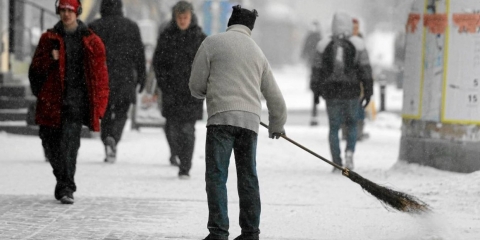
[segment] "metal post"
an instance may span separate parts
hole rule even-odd
[[[45,18],[44,20],[45,16],[45,10],[43,9],[41,9],[40,18],[40,26],[41,32],[43,32],[45,28],[44,29],[45,22],[44,24]]]
[[[386,93],[386,81],[382,79],[380,82],[380,112],[385,111],[386,111],[385,103]]]
[[[0,0],[0,30],[1,28],[0,33],[0,54],[2,54],[4,50],[3,36],[3,21],[4,7],[3,0]],[[0,60],[0,74],[2,70],[1,67],[1,58]]]
[[[9,0],[9,28],[8,26],[9,32],[9,59],[8,70],[11,71],[12,67],[12,63],[11,61],[13,54],[15,50],[15,0]]]

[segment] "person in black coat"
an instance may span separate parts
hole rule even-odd
[[[146,64],[144,48],[138,25],[131,20],[122,15],[122,0],[102,0],[100,11],[102,17],[90,24],[90,28],[101,38],[105,45],[107,54],[107,64],[110,82],[110,95],[107,110],[101,124],[101,139],[105,146],[106,155],[105,162],[113,163],[116,159],[116,150],[122,134],[128,115],[128,111],[131,104],[136,102],[136,88],[138,84],[140,93],[143,89],[146,77]]]
[[[191,167],[195,138],[195,121],[202,119],[203,113],[203,101],[192,97],[188,85],[193,61],[196,53],[201,43],[207,36],[197,24],[197,19],[193,11],[193,6],[189,3],[185,1],[180,1],[172,8],[172,19],[169,25],[160,33],[154,55],[153,60],[153,65],[159,88],[162,92],[162,114],[166,119],[165,131],[168,143],[171,151],[170,162],[173,165],[178,165],[177,160],[177,156],[180,161],[179,168],[179,177],[184,179],[189,177],[189,171]]]

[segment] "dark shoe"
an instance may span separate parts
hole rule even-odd
[[[179,164],[176,156],[171,156],[170,159],[170,164],[173,166],[179,166]]]
[[[205,238],[203,239],[206,240],[228,240],[228,237],[226,236],[215,236],[211,234],[210,234]]]
[[[111,137],[107,137],[105,140],[105,149],[106,157],[104,161],[110,163],[114,163],[116,160],[116,144],[115,140]]]
[[[60,202],[63,204],[72,204],[74,203],[74,199],[73,194],[72,192],[69,192],[66,194],[61,198],[60,197]]]
[[[234,240],[259,240],[259,235],[257,234],[251,235],[247,235],[241,234],[241,235],[235,238]]]
[[[64,204],[72,204],[74,203],[74,199],[71,198],[67,196],[63,196],[60,200],[61,203]]]

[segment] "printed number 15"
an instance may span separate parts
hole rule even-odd
[[[473,94],[469,95],[468,96],[469,103],[476,103],[478,102],[478,98],[477,95]]]

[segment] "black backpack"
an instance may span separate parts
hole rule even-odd
[[[356,49],[354,45],[347,39],[343,37],[333,37],[331,42],[327,46],[324,51],[322,61],[322,65],[323,75],[325,78],[325,84],[334,83],[347,83],[354,84],[358,82],[356,75],[356,69],[357,69],[355,61]]]

